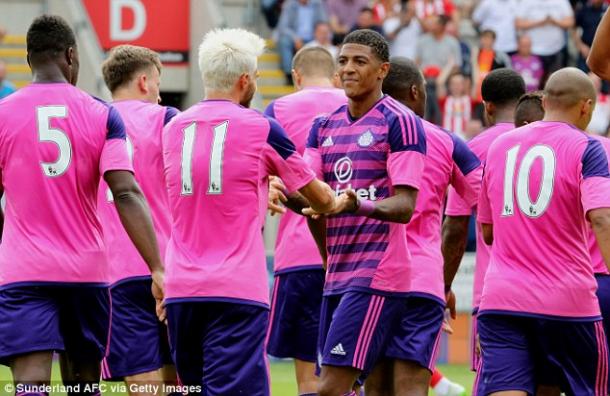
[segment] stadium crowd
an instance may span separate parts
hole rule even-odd
[[[263,0],[262,5],[264,14],[277,42],[282,61],[282,69],[290,83],[291,61],[295,51],[304,46],[322,44],[334,54],[346,34],[357,29],[368,28],[383,34],[390,43],[390,54],[415,60],[422,69],[428,81],[427,89],[429,98],[426,119],[456,133],[467,140],[480,133],[485,127],[480,89],[482,80],[492,70],[504,67],[512,68],[520,73],[526,82],[528,91],[541,89],[550,74],[562,67],[573,65],[588,73],[586,61],[596,28],[608,5],[606,0],[351,0]],[[605,134],[608,127],[608,105],[597,108],[591,127],[598,133]],[[608,87],[606,83],[600,85],[595,76],[590,74],[599,88],[599,103],[607,103]]]

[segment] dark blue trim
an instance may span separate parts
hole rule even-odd
[[[408,297],[413,297],[425,299],[433,301],[443,306],[443,309],[446,305],[446,302],[442,299],[441,299],[434,295],[428,293],[422,292],[408,292]]]
[[[266,108],[263,113],[265,116],[270,117],[275,119],[276,118],[274,109],[275,101],[276,100],[272,100]]]
[[[598,140],[588,137],[587,147],[583,153],[582,160],[582,174],[583,178],[596,177],[610,177],[610,172],[609,172],[607,155],[602,145]]]
[[[472,314],[474,316],[476,316],[478,314],[479,308],[480,307],[475,307],[474,309],[473,307]]]
[[[166,106],[165,108],[164,121],[163,126],[167,125],[174,117],[180,113],[180,112],[177,108],[169,106]]]
[[[314,120],[307,139],[306,144],[306,148],[312,148],[316,149],[320,147],[319,137],[319,133],[320,127],[328,120],[324,117],[319,117]]]
[[[174,298],[168,298],[165,300],[165,304],[186,303],[198,303],[215,302],[237,304],[245,305],[249,305],[263,308],[269,310],[269,305],[256,301],[236,298],[224,297],[178,297]]]
[[[274,276],[284,275],[290,273],[307,271],[320,270],[324,271],[322,263],[318,264],[309,264],[293,267],[288,268],[274,272]]]
[[[468,175],[471,172],[478,168],[481,164],[480,159],[473,153],[465,142],[460,138],[454,134],[449,134],[453,142],[453,149],[452,158],[454,162],[458,167],[464,176]]]
[[[117,281],[110,285],[111,289],[122,284],[131,282],[148,281],[152,279],[153,278],[149,275],[144,275],[142,276],[134,276],[125,278]]]
[[[126,129],[122,119],[118,111],[113,107],[109,105],[109,109],[107,123],[107,132],[106,139],[126,139]]]
[[[377,295],[387,297],[397,297],[406,298],[409,296],[409,292],[394,292],[384,291],[367,287],[357,286],[349,286],[344,288],[328,291],[324,291],[322,296],[334,296],[344,294],[348,292],[359,292],[367,294]]]
[[[296,147],[293,143],[288,136],[285,131],[275,119],[268,117],[264,117],[268,120],[270,128],[269,129],[269,133],[267,139],[267,143],[285,160],[287,159],[296,152]]]
[[[66,287],[87,287],[106,288],[110,287],[108,283],[100,282],[64,282],[42,281],[24,281],[22,282],[16,282],[7,284],[0,286],[0,290],[4,290],[12,288],[27,287],[45,286]]]
[[[586,317],[567,317],[551,315],[539,314],[524,312],[517,311],[499,310],[482,310],[478,312],[477,316],[480,317],[484,315],[501,315],[522,317],[549,320],[563,321],[570,322],[592,322],[602,320],[602,316]]]
[[[599,278],[610,278],[610,275],[609,274],[601,273],[595,273],[594,275],[596,279]]]

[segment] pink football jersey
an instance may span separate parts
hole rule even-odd
[[[316,172],[339,194],[346,189],[353,189],[360,198],[372,201],[382,200],[393,195],[395,186],[410,186],[419,190],[425,161],[426,139],[421,119],[405,106],[388,96],[384,96],[363,116],[355,120],[350,115],[346,104],[330,115],[316,120],[309,137],[305,156]],[[324,295],[340,294],[349,291],[381,292],[399,294],[408,293],[410,289],[410,255],[407,247],[406,228],[403,224],[382,221],[349,213],[329,217],[326,222],[328,260]]]
[[[135,177],[149,205],[161,256],[165,257],[165,251],[171,228],[170,212],[165,183],[163,176],[164,171],[161,142],[163,126],[177,114],[176,109],[138,100],[115,101],[112,106],[117,109],[125,124],[129,151],[135,172]],[[104,237],[109,264],[109,279],[111,283],[130,278],[150,275],[149,268],[136,249],[123,227],[115,207],[113,198],[106,183],[102,179],[98,195],[98,212],[104,232]]]
[[[303,154],[308,135],[314,120],[318,117],[331,112],[348,101],[343,90],[332,88],[317,88],[311,87],[275,100],[266,109],[265,114],[277,120],[294,143],[299,153]],[[308,228],[306,218],[288,210],[280,219],[275,251],[274,270],[276,274],[302,269],[322,268],[322,260],[314,240]]]
[[[33,83],[0,102],[0,167],[2,171],[2,184],[6,197],[5,219],[2,243],[0,247],[0,285],[22,282],[82,282],[103,284],[107,282],[107,261],[105,256],[101,225],[96,213],[98,188],[101,175],[110,170],[132,170],[127,152],[123,122],[115,109],[67,83]]]
[[[262,232],[267,206],[269,174],[281,176],[289,191],[294,192],[312,181],[315,177],[277,122],[255,111],[224,100],[204,100],[177,116],[164,128],[163,145],[166,179],[172,216],[172,229],[166,255],[166,296],[169,302],[182,299],[203,298],[220,301],[235,301],[267,306],[269,297],[266,263]]]
[[[417,200],[416,208],[411,220],[407,226],[407,240],[412,259],[411,294],[422,294],[427,297],[432,296],[444,304],[445,298],[444,292],[443,259],[441,252],[441,232],[442,210],[449,185],[453,186],[455,190],[470,207],[475,205],[479,196],[482,167],[479,159],[457,135],[449,133],[429,122],[423,121],[427,144],[425,167],[422,181]]]
[[[589,240],[588,242],[590,255],[594,273],[597,274],[610,274],[610,273],[603,258],[594,233],[589,223]],[[591,135],[591,137],[600,141],[607,155],[610,153],[610,139],[603,137],[595,135]]]
[[[476,249],[475,268],[473,292],[473,307],[476,312],[479,305],[483,287],[483,283],[489,260],[489,248],[483,240],[479,223],[476,226]],[[483,165],[485,164],[487,157],[487,151],[494,140],[503,134],[514,129],[514,124],[510,123],[498,123],[483,132],[468,143],[469,148],[477,155]],[[448,194],[447,204],[445,214],[451,216],[468,216],[472,214],[473,207],[466,203],[451,187]]]
[[[478,222],[485,224],[493,224],[494,238],[479,311],[586,319],[599,318],[600,312],[596,294],[597,283],[594,278],[587,245],[587,227],[585,215],[590,210],[610,206],[610,176],[606,154],[600,142],[567,123],[538,121],[498,138],[489,149],[478,207]]]

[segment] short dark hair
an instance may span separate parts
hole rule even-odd
[[[130,82],[135,76],[135,74],[148,68],[155,67],[160,73],[162,66],[158,53],[154,51],[144,47],[129,45],[119,45],[111,50],[108,57],[102,64],[102,72],[105,83],[111,92],[113,92],[122,86]]]
[[[361,13],[366,12],[373,13],[373,9],[367,6],[363,7],[358,11]]]
[[[540,91],[535,91],[533,92],[522,95],[518,101],[515,111],[515,127],[520,127],[529,123],[541,120],[544,116],[545,112],[542,103],[543,93]]]
[[[27,51],[29,56],[44,54],[51,56],[56,56],[71,47],[76,47],[76,41],[74,32],[67,22],[62,17],[55,15],[51,15],[45,14],[34,19],[27,32],[26,40],[27,46]]]
[[[493,103],[497,106],[503,106],[516,103],[522,95],[526,94],[526,88],[524,80],[519,73],[511,69],[506,68],[502,68],[491,71],[484,79],[482,83],[481,90],[482,97],[485,102]]]
[[[488,29],[484,29],[480,34],[480,36],[489,35],[491,35],[495,41],[496,37],[497,38],[496,32],[494,30]]]
[[[381,34],[369,29],[359,29],[348,34],[343,41],[343,45],[348,44],[358,44],[370,47],[373,53],[383,62],[389,62],[389,46],[387,41]]]
[[[424,80],[421,72],[417,65],[410,59],[403,57],[392,57],[390,61],[390,70],[382,85],[382,91],[394,98],[404,98],[407,91],[414,85],[419,86],[423,84]]]

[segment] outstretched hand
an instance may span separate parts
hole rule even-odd
[[[348,189],[339,196],[335,198],[335,203],[333,207],[330,211],[323,213],[319,213],[310,207],[302,209],[302,213],[307,216],[311,216],[312,218],[316,219],[323,215],[333,215],[348,212],[355,212],[358,207],[358,197],[354,190]]]
[[[276,214],[283,214],[286,212],[286,208],[281,204],[287,202],[287,198],[284,192],[286,187],[280,178],[275,176],[269,176],[269,185],[268,208],[270,211],[272,216]]]

